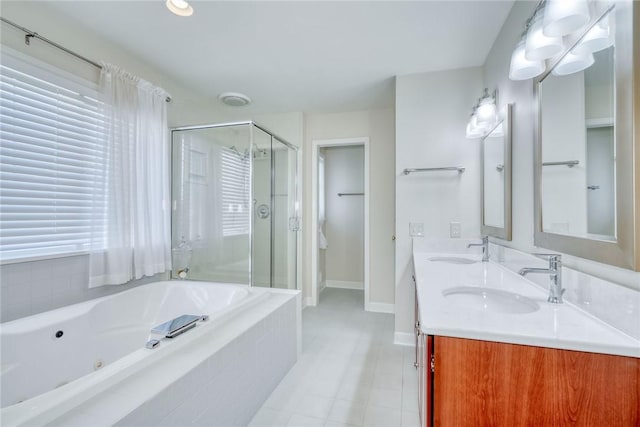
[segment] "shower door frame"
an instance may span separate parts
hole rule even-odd
[[[296,248],[293,277],[295,278],[296,285],[295,289],[300,291],[301,281],[299,265],[301,261],[300,232],[300,225],[301,221],[300,210],[300,197],[299,176],[300,152],[298,147],[267,128],[251,120],[242,121],[208,124],[181,126],[170,128],[171,137],[170,150],[171,150],[170,157],[173,152],[173,133],[179,131],[183,131],[209,129],[239,126],[249,126],[249,152],[252,153],[254,145],[254,129],[256,128],[268,134],[271,138],[271,150],[273,146],[273,138],[295,152],[296,161],[295,166],[293,192],[293,214],[298,226],[295,230],[288,229],[288,231],[295,231],[297,236],[295,236]],[[249,265],[252,266],[253,256],[253,218],[249,224]],[[249,190],[250,196],[249,205],[252,206],[253,190],[253,160],[249,165]],[[250,268],[249,275],[249,286],[253,286],[253,268]],[[173,216],[173,182],[171,188],[171,213]],[[271,286],[273,283],[273,261],[270,262]],[[170,175],[173,180],[173,160],[172,158]],[[171,216],[171,236],[173,236],[173,219]],[[271,166],[271,179],[273,184],[274,170]],[[173,276],[173,267],[170,273],[170,280]]]

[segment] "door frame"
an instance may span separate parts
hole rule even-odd
[[[319,149],[326,147],[364,146],[364,309],[370,312],[369,285],[369,265],[370,257],[369,240],[370,236],[369,215],[369,191],[370,187],[369,182],[370,178],[369,167],[369,137],[356,137],[354,138],[326,139],[312,140],[312,169],[311,232],[311,305],[315,307],[318,303],[318,289],[319,285],[318,280],[318,259],[319,255],[318,240],[318,169]]]

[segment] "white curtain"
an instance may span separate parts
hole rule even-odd
[[[106,128],[104,142],[101,149],[105,150],[107,161],[105,165],[104,176],[100,178],[105,188],[103,199],[99,201],[107,206],[103,214],[94,216],[96,223],[106,221],[106,231],[92,233],[93,247],[90,257],[90,287],[120,284],[171,269],[170,238],[169,142],[166,114],[166,99],[168,95],[164,90],[126,72],[113,65],[103,63],[100,79],[100,90],[103,96]],[[95,226],[94,230],[104,230]]]

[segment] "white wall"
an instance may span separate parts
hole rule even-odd
[[[508,79],[509,65],[511,52],[518,41],[527,19],[531,14],[537,3],[530,1],[516,1],[489,54],[484,66],[484,84],[491,89],[498,88],[500,106],[509,103],[514,103],[512,130],[513,147],[512,158],[513,165],[512,190],[513,226],[513,240],[509,242],[498,239],[491,239],[499,244],[527,252],[550,251],[548,248],[536,248],[533,244],[534,219],[533,214],[534,207],[533,192],[534,137],[533,128],[534,115],[533,102],[533,83],[529,81],[512,81]],[[640,273],[609,266],[583,259],[566,255],[562,258],[567,266],[574,266],[590,274],[636,289],[640,289]]]
[[[303,243],[303,297],[308,298],[311,294],[311,226],[311,145],[313,140],[361,137],[370,137],[370,234],[369,238],[370,246],[370,287],[369,291],[370,303],[394,304],[394,243],[392,239],[394,232],[394,196],[393,165],[395,141],[394,111],[389,109],[328,114],[314,113],[305,115],[305,132],[304,169],[303,183],[304,189],[303,210],[304,214]]]
[[[211,99],[191,90],[128,52],[125,47],[114,45],[78,22],[61,15],[44,2],[6,1],[2,3],[2,16],[95,61],[106,61],[117,65],[167,90],[172,95],[172,101],[168,106],[168,122],[171,127],[183,125],[253,119],[300,148],[303,140],[303,115],[299,112],[279,114],[264,114],[253,117],[246,110],[230,108],[220,104],[217,99]],[[1,322],[124,290],[129,287],[167,276],[162,275],[120,286],[110,286],[88,289],[87,256],[76,256],[13,264],[3,265],[0,270],[1,298]],[[0,33],[2,44],[89,80],[97,81],[99,73],[95,67],[37,40],[32,40],[30,47],[25,45],[23,32],[3,23],[0,26]],[[303,156],[299,153],[299,164]]]
[[[412,333],[414,293],[411,277],[413,268],[411,260],[412,244],[409,234],[409,222],[423,222],[425,238],[449,238],[449,222],[461,222],[461,238],[472,238],[480,235],[480,141],[465,139],[465,129],[470,109],[482,92],[482,68],[461,69],[401,76],[396,77],[396,238],[395,275],[396,285],[395,294],[396,308],[395,333]],[[455,171],[418,173],[405,175],[401,172],[406,168],[445,167],[463,165],[467,170],[461,174]]]
[[[348,146],[346,147],[329,147],[324,150],[325,156],[325,192],[326,214],[325,233],[328,243],[328,247],[325,252],[325,278],[329,287],[336,282],[353,282],[349,285],[355,288],[363,289],[364,273],[364,196],[347,196],[339,197],[338,193],[364,191],[364,148],[360,146]]]

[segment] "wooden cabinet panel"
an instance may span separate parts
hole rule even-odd
[[[627,357],[490,342],[436,336],[435,340],[434,411],[434,425],[446,427],[457,426],[600,426],[640,427],[640,359]]]

